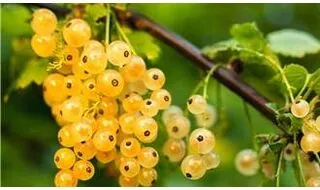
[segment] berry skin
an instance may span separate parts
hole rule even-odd
[[[300,144],[303,151],[307,153],[308,152],[320,152],[320,134],[315,132],[310,132],[306,134],[302,137]]]
[[[116,143],[116,135],[109,130],[110,129],[105,128],[101,128],[97,130],[97,131],[93,137],[93,142],[97,150],[105,152],[110,151],[115,147]]]
[[[135,123],[139,116],[139,114],[135,113],[126,113],[122,114],[119,118],[119,123],[121,127],[121,131],[126,134],[132,134],[134,131]]]
[[[146,168],[141,168],[141,169],[139,173],[137,179],[138,177],[138,181],[141,186],[148,187],[152,186],[156,182],[157,178],[157,171],[153,168],[148,169]]]
[[[90,140],[88,141],[75,144],[74,148],[74,152],[79,159],[87,160],[91,160],[96,155],[97,151],[93,144],[92,140]]]
[[[205,98],[203,96],[199,95],[193,95],[188,99],[187,106],[189,111],[193,114],[195,114],[195,115],[204,113],[207,107],[207,102]]]
[[[32,37],[31,44],[33,50],[38,56],[43,57],[48,57],[53,54],[53,53],[56,48],[56,43],[55,39],[53,35],[40,36],[36,34]]]
[[[207,106],[204,112],[200,114],[196,115],[195,116],[197,124],[200,127],[208,128],[212,126],[213,126],[217,119],[217,115],[216,111],[212,105],[207,105]]]
[[[198,128],[191,133],[189,139],[189,146],[191,150],[201,154],[206,154],[212,151],[215,145],[215,138],[214,134],[210,131],[204,128]]]
[[[56,105],[52,105],[51,110],[52,115],[59,126],[62,127],[68,124],[68,122],[64,120],[61,116],[59,112],[60,110],[60,105],[58,104],[54,104]]]
[[[183,113],[180,107],[174,105],[170,105],[172,106],[169,106],[169,108],[163,111],[162,116],[162,120],[165,125],[167,125],[167,122],[174,116],[182,116],[183,114]]]
[[[171,96],[169,92],[167,90],[163,89],[161,89],[153,91],[151,95],[151,99],[155,101],[156,102],[159,109],[162,110],[166,109],[170,106],[171,102]]]
[[[49,102],[46,103],[52,103],[48,105],[50,105],[62,103],[67,97],[67,93],[63,90],[64,88],[64,78],[62,75],[58,74],[51,74],[44,80],[43,85],[43,89],[45,100]]]
[[[79,95],[81,92],[82,85],[81,80],[77,78],[73,75],[69,75],[64,78],[64,87],[67,94],[69,96]]]
[[[190,130],[190,122],[188,118],[183,116],[175,116],[177,117],[172,117],[167,123],[166,128],[169,136],[176,139],[180,139],[185,137],[189,134]]]
[[[146,147],[142,148],[137,157],[139,163],[142,167],[147,168],[152,168],[156,166],[158,164],[159,160],[159,155],[157,151],[154,148],[150,147]]]
[[[164,155],[168,158],[170,162],[179,162],[182,160],[186,153],[186,145],[184,141],[180,139],[176,139],[170,138],[172,139],[169,139],[165,142],[163,147],[162,150]]]
[[[138,187],[139,185],[137,178],[138,177],[134,177],[132,178],[126,177],[122,175],[120,175],[118,180],[119,182],[120,187]]]
[[[104,52],[105,50],[104,46],[99,42],[96,40],[91,40],[86,44],[85,45],[83,51],[86,52],[86,51],[90,51],[94,50],[97,51]]]
[[[131,93],[124,96],[126,97],[122,100],[122,103],[123,107],[126,112],[131,113],[140,111],[143,106],[144,102],[142,97],[139,95],[135,93]]]
[[[54,13],[51,11],[47,9],[37,9],[33,14],[33,18],[31,22],[31,26],[34,32],[39,35],[49,35],[53,33],[57,26],[57,19]]]
[[[84,141],[88,141],[92,136],[94,132],[94,128],[93,124],[88,121],[83,119],[83,120],[80,121],[75,123],[71,124],[70,129],[73,139],[75,143],[79,143]]]
[[[255,175],[258,171],[260,167],[259,165],[258,154],[254,151],[250,149],[245,149],[238,153],[235,159],[235,165],[237,170],[243,175],[247,176],[251,176]]]
[[[291,108],[291,112],[295,117],[299,118],[303,118],[308,114],[310,109],[309,104],[307,101],[300,99],[302,100],[299,100],[294,103],[292,103]]]
[[[130,48],[125,42],[121,41],[112,41],[114,42],[110,43],[107,49],[107,53],[108,61],[110,61],[113,65],[121,67],[122,66],[129,63],[131,59],[131,52]]]
[[[92,75],[93,74],[89,72],[82,67],[81,67],[79,63],[75,63],[77,64],[73,64],[72,67],[72,72],[75,76],[76,77],[83,80],[90,78]]]
[[[146,99],[145,101],[144,99],[143,105],[140,111],[141,111],[141,113],[145,116],[153,117],[157,115],[159,110],[158,107],[157,103],[154,100],[150,99]]]
[[[79,50],[76,48],[70,46],[66,46],[63,51],[64,61],[65,61],[64,63],[65,65],[69,65],[71,66],[77,64],[79,60]]]
[[[120,145],[120,151],[123,156],[128,157],[135,157],[139,154],[141,150],[141,146],[140,142],[136,139],[132,137],[130,137],[123,140]]]
[[[290,143],[285,147],[283,154],[284,154],[283,156],[286,161],[291,161],[295,160],[296,150],[294,144]]]
[[[208,170],[213,169],[218,167],[220,163],[220,158],[219,154],[218,154],[215,152],[211,152],[209,153],[202,156],[202,157],[205,163],[207,171]]]
[[[84,105],[78,97],[71,97],[71,98],[64,101],[60,107],[59,113],[63,119],[64,120],[68,122],[75,122],[80,120],[85,109]]]
[[[110,131],[115,134],[119,133],[120,130],[118,120],[115,118],[110,116],[108,117],[100,117],[97,121],[97,127],[100,128],[106,128]]]
[[[97,76],[97,86],[98,92],[99,92],[108,97],[114,97],[120,95],[122,91],[124,88],[124,80],[123,78],[118,71],[110,69],[108,69]]]
[[[198,155],[188,155],[188,156],[184,158],[181,164],[181,170],[183,174],[187,179],[196,180],[201,178],[205,175],[206,171],[206,165],[202,157]]]
[[[128,84],[128,89],[133,92],[137,92],[140,95],[146,95],[148,92],[148,90],[145,85],[143,81],[141,80],[137,80],[139,81],[133,82]]]
[[[99,104],[98,109],[98,114],[104,117],[116,116],[118,113],[118,109],[119,111],[118,105],[115,99],[105,97],[104,99],[103,97],[103,101]]]
[[[63,27],[63,36],[68,45],[74,47],[80,47],[84,46],[88,42],[91,37],[91,29],[87,22],[81,19],[74,19],[70,21]]]
[[[145,63],[141,57],[134,55],[132,55],[131,58],[130,62],[122,67],[121,69],[120,67],[120,72],[126,82],[130,82],[129,83],[138,81],[140,79],[144,76],[144,74],[146,71],[146,67]]]
[[[61,145],[65,147],[72,147],[76,144],[75,143],[72,137],[70,125],[65,125],[67,126],[64,126],[59,130],[58,135],[58,140]]]
[[[78,181],[73,175],[72,171],[70,170],[60,170],[55,176],[54,182],[56,187],[76,187],[78,182]]]
[[[76,162],[73,167],[73,175],[78,179],[83,180],[81,181],[86,181],[92,178],[95,172],[95,168],[94,167],[90,161],[82,160],[80,160]]]
[[[123,140],[129,137],[133,137],[132,136],[131,134],[127,134],[123,132],[122,131],[121,129],[117,135],[116,134],[117,139],[116,137],[117,141],[116,144],[119,148]]]
[[[307,181],[306,186],[309,187],[320,187],[320,176],[316,177],[312,177]]]
[[[146,143],[150,143],[154,141],[157,137],[158,133],[158,126],[156,122],[153,118],[145,116],[142,116],[138,118],[135,124],[134,133],[135,135],[141,142]]]
[[[83,51],[80,60],[80,67],[89,72],[89,73],[96,74],[103,72],[107,66],[107,60],[106,55],[103,49],[102,50],[102,51],[97,48],[93,48]]]
[[[165,83],[165,76],[163,72],[159,69],[155,68],[150,68],[152,69],[147,70],[143,78],[143,81],[146,87],[151,90],[157,90],[162,88]]]
[[[54,158],[54,163],[56,164],[57,168],[62,169],[66,169],[66,170],[71,168],[75,162],[76,158],[72,150],[67,148],[61,148],[55,153]]]
[[[117,151],[114,147],[113,149],[107,152],[98,151],[96,155],[96,159],[100,162],[104,164],[110,163],[111,161],[115,160],[115,159],[117,155]]]
[[[82,94],[87,97],[87,98],[91,100],[96,101],[99,99],[99,96],[96,89],[96,80],[93,78],[88,78],[90,79],[85,80],[82,85]]]
[[[121,174],[125,176],[126,177],[133,177],[137,176],[140,171],[140,166],[138,162],[135,158],[124,158],[123,161],[120,162],[120,170]]]

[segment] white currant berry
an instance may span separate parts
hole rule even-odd
[[[212,126],[213,126],[217,119],[217,115],[216,111],[213,106],[208,104],[204,112],[200,114],[196,115],[195,116],[197,124],[199,127],[203,127],[208,128]]]
[[[180,107],[174,105],[170,105],[172,106],[169,106],[169,108],[163,111],[162,116],[162,120],[165,125],[167,125],[167,123],[170,119],[171,117],[175,116],[179,116],[183,115],[183,112]]]
[[[202,157],[198,155],[188,155],[188,156],[184,158],[181,164],[181,170],[184,176],[189,179],[194,180],[200,179],[201,178],[205,175],[206,171],[206,165]]]
[[[305,134],[302,138],[300,143],[301,147],[304,152],[320,152],[320,134],[315,132],[311,132],[306,134]]]
[[[189,139],[189,144],[188,144],[191,151],[197,153],[202,154],[206,154],[212,151],[215,145],[215,138],[214,134],[210,131],[204,128],[198,128],[191,133]]]
[[[308,102],[302,99],[300,100],[299,100],[294,103],[292,103],[291,108],[291,112],[295,117],[299,118],[303,118],[308,114],[310,109],[309,104]]]
[[[207,170],[213,169],[218,167],[220,163],[220,157],[218,153],[217,155],[217,153],[213,151],[209,153],[202,156],[204,161],[206,165]]]
[[[207,102],[205,98],[203,96],[199,95],[193,95],[188,99],[187,104],[188,110],[193,114],[199,114],[204,113],[205,110],[207,106]]]
[[[253,150],[249,149],[245,149],[238,153],[235,159],[235,165],[237,170],[243,175],[247,176],[251,176],[255,175],[258,171],[260,167],[258,158],[258,154]]]
[[[284,154],[283,156],[285,160],[289,161],[293,161],[295,159],[295,155],[296,151],[294,144],[290,143],[284,148],[283,154]]]

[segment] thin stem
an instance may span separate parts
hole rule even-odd
[[[110,4],[108,2],[107,6],[107,10],[106,21],[105,31],[106,29],[105,36],[105,47],[107,50],[108,44],[109,46],[110,32],[110,10],[111,12],[110,8]]]
[[[310,74],[308,74],[306,79],[304,85],[300,91],[297,95],[296,98],[299,98],[305,90],[308,84],[311,77]]]
[[[280,185],[280,176],[282,164],[283,156],[283,149],[282,149],[280,154],[277,168],[276,179],[276,186],[279,187]]]
[[[204,83],[203,93],[203,97],[206,99],[208,98],[207,89],[208,89],[209,81],[211,77],[215,70],[216,71],[221,65],[222,64],[219,64],[212,66],[205,78]]]
[[[255,139],[256,133],[256,131],[253,125],[252,119],[249,108],[246,102],[243,99],[243,105],[246,117],[247,117],[249,123],[250,131],[252,138],[252,144],[255,150],[259,150],[258,149]]]
[[[311,83],[306,93],[304,94],[303,99],[307,99],[311,92],[312,92],[313,88],[314,85],[318,83],[320,79],[320,74],[317,78],[312,81],[309,82]]]
[[[305,183],[304,173],[302,168],[302,164],[300,156],[300,153],[297,142],[296,133],[294,133],[294,144],[296,149],[295,153],[296,151],[296,156],[298,164],[299,171],[300,175],[300,179],[303,186],[305,186],[306,181]]]
[[[216,88],[216,99],[217,109],[218,113],[221,113],[222,107],[221,91],[221,87],[220,83],[217,83]]]

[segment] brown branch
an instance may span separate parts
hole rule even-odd
[[[149,19],[143,15],[130,10],[125,11],[116,9],[117,17],[122,21],[126,21],[133,27],[139,30],[144,30],[148,32],[160,40],[166,43],[177,50],[188,59],[193,61],[193,63],[204,70],[209,70],[213,65],[213,63],[202,55],[200,50],[192,44],[186,40]],[[277,124],[276,116],[273,110],[266,106],[268,100],[263,96],[256,91],[243,81],[234,71],[221,67],[215,71],[213,75],[218,81],[237,94],[250,104],[267,118],[275,124]],[[48,5],[49,4],[38,4],[38,6],[45,7],[55,11],[59,10],[56,5],[52,4]],[[279,129],[285,132],[285,130],[276,125]],[[63,12],[65,13],[65,9]]]

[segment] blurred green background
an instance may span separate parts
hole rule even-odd
[[[30,18],[31,10],[22,5],[1,5],[1,10],[1,138],[1,186],[53,186],[53,180],[56,170],[53,161],[53,154],[59,147],[56,137],[59,128],[51,117],[50,110],[43,101],[40,87],[34,84],[22,90],[13,91],[8,102],[4,103],[3,98],[8,89],[18,74],[20,68],[27,60],[12,57],[12,39],[32,36],[32,31],[25,18]],[[131,4],[130,8],[140,12],[192,42],[199,47],[229,38],[229,30],[232,24],[250,21],[256,21],[260,29],[266,34],[275,30],[286,28],[294,28],[308,32],[319,39],[320,35],[320,4],[314,4]],[[228,122],[228,126],[223,135],[217,137],[217,151],[221,157],[221,165],[216,169],[207,173],[205,177],[198,181],[187,181],[180,172],[179,167],[162,160],[158,167],[159,179],[157,185],[162,186],[248,186],[273,185],[273,182],[265,182],[261,174],[251,177],[245,177],[239,174],[235,169],[233,162],[235,155],[239,150],[251,147],[251,136],[247,119],[244,114],[242,99],[228,90],[222,87],[222,101]],[[161,55],[155,66],[160,68],[165,72],[167,79],[166,88],[173,94],[173,103],[183,107],[192,90],[200,79],[200,72],[192,63],[177,53],[174,49],[159,42],[162,50]],[[117,186],[117,180],[106,175],[103,169],[98,169],[93,179],[87,182],[81,182],[79,186]],[[258,132],[275,132],[271,123],[254,110],[250,108],[255,126]],[[291,169],[288,166],[286,172],[282,175],[281,186],[297,186]],[[216,82],[212,79],[209,88],[211,104],[216,105]],[[162,144],[164,138],[160,138],[156,144]],[[14,68],[11,64],[12,59],[16,59]]]

